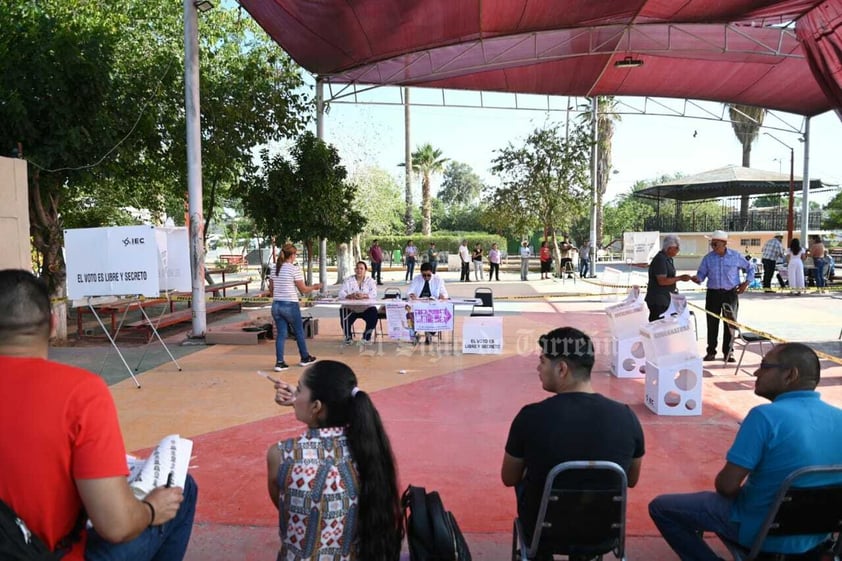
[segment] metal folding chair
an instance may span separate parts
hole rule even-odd
[[[481,304],[473,304],[470,316],[471,314],[472,317],[483,316],[494,316],[493,292],[491,288],[485,287],[477,287],[474,292],[474,298],[481,300]]]
[[[762,555],[783,561],[787,557],[803,559],[806,552],[795,554],[781,554],[763,551],[763,544],[768,536],[790,536],[816,534],[828,534],[830,539],[812,550],[817,557],[838,561],[842,552],[842,541],[839,536],[842,531],[842,464],[831,465],[808,466],[796,470],[789,474],[783,482],[750,549],[729,541],[723,540],[737,561],[753,561]],[[796,479],[802,479],[801,485],[809,485],[808,480],[817,476],[831,476],[835,483],[816,486],[803,487],[797,486]]]
[[[627,479],[624,470],[616,463],[605,461],[569,461],[557,465],[547,474],[535,525],[531,530],[531,536],[527,534],[522,522],[518,517],[514,520],[512,561],[526,561],[535,559],[537,555],[562,555],[601,559],[602,555],[610,552],[618,559],[625,560],[624,548],[627,495]],[[589,482],[581,485],[574,485],[570,479]]]
[[[732,353],[733,351],[733,343],[738,341],[743,344],[739,359],[734,374],[736,375],[739,371],[747,348],[752,344],[759,344],[761,359],[765,354],[764,343],[769,343],[770,349],[773,344],[770,338],[751,332],[742,330],[732,325],[727,324],[732,336]],[[722,303],[722,309],[723,317],[736,321],[735,313],[731,305],[727,303]]]
[[[399,300],[402,299],[402,291],[398,288],[390,288],[385,289],[383,299],[395,299]],[[380,333],[381,340],[384,337],[384,333],[382,323],[387,317],[386,314],[385,306],[380,306],[378,310],[378,322]]]

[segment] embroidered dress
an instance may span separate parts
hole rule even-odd
[[[357,558],[354,543],[357,522],[359,484],[357,471],[350,454],[344,427],[310,429],[300,437],[283,441],[278,444],[283,456],[277,477],[280,488],[279,503],[279,531],[281,543],[277,561],[352,561]]]

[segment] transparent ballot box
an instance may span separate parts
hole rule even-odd
[[[637,300],[626,301],[606,307],[605,311],[608,317],[610,330],[612,336],[618,339],[624,339],[638,337],[640,328],[648,323],[648,310],[644,302]]]
[[[684,361],[699,357],[694,331],[686,316],[674,316],[643,325],[639,329],[639,334],[643,343],[646,360],[656,364],[664,364]]]

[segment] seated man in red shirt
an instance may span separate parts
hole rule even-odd
[[[54,551],[67,536],[77,540],[62,559],[66,561],[142,560],[178,561],[183,558],[191,534],[197,492],[195,482],[188,476],[184,489],[157,487],[142,500],[136,499],[127,481],[128,470],[124,445],[113,400],[105,383],[97,376],[84,370],[47,360],[50,336],[55,326],[47,286],[27,271],[0,269],[0,424],[5,430],[0,443],[0,498],[13,509],[29,528]],[[82,508],[94,526],[93,531],[74,530]]]

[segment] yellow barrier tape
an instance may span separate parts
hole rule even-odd
[[[705,309],[704,307],[688,301],[689,305],[709,315],[717,318],[724,323],[740,329],[742,331],[750,332],[769,339],[774,342],[785,343],[790,341],[770,333],[756,329],[728,318],[722,316]],[[842,358],[831,355],[815,349],[813,349],[820,359],[826,360],[837,364],[842,365]]]

